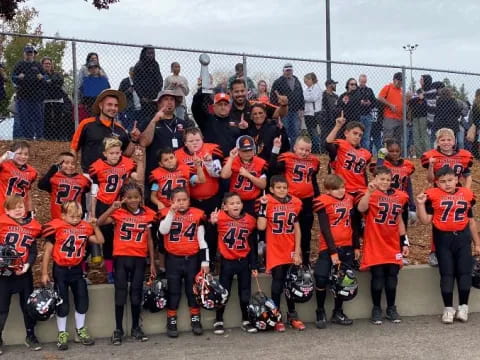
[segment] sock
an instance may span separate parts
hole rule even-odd
[[[109,259],[105,259],[104,262],[104,266],[107,273],[113,273],[114,269],[113,271],[113,260]]]
[[[468,305],[468,301],[470,292],[470,290],[459,290],[458,294],[459,298],[459,305]]]
[[[175,317],[177,314],[177,310],[175,310],[167,309],[167,317]]]
[[[190,312],[191,316],[198,315],[200,315],[200,308],[198,307],[190,307]]]
[[[75,317],[76,329],[80,329],[84,327],[85,325],[85,320],[86,314],[81,314],[76,311],[75,312]]]
[[[375,290],[371,289],[371,293],[372,301],[374,306],[379,307],[381,306],[381,298],[382,290]]]
[[[317,289],[316,290],[315,295],[316,293],[317,307],[319,310],[324,308],[324,307],[326,296],[326,289],[321,289],[323,290]]]
[[[248,313],[248,307],[249,303],[247,302],[241,302],[240,300],[240,304],[242,315],[242,321],[247,321],[249,320]]]
[[[28,328],[27,327],[26,332],[27,337],[30,337],[35,335],[34,330],[34,328]],[[1,339],[1,335],[0,333],[0,337]]]
[[[442,297],[444,304],[445,307],[452,307],[453,305],[453,293],[451,292],[442,292]]]
[[[390,289],[385,288],[387,289],[385,289],[387,304],[387,306],[390,307],[395,305],[396,293],[396,288]]]
[[[141,309],[141,306],[139,305],[133,305],[132,303],[131,307],[132,319],[132,329],[134,329],[138,327],[139,325],[139,321]]]
[[[65,332],[66,330],[67,317],[61,317],[57,315],[56,317],[57,327],[59,332]]]
[[[222,306],[216,310],[216,321],[219,322],[219,321],[223,322],[223,317],[225,309],[225,306]]]
[[[336,298],[335,297],[334,304],[334,311],[342,311],[343,301],[342,299]]]
[[[115,305],[115,315],[116,325],[116,329],[124,331],[123,330],[123,321],[124,309],[124,305]]]

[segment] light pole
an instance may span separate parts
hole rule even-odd
[[[413,44],[406,44],[408,45],[404,45],[403,48],[404,50],[409,52],[410,66],[411,84],[411,90],[413,93],[414,89],[414,81],[413,77],[412,60],[413,52],[417,49],[419,45],[417,44],[411,45]]]
[[[326,0],[326,50],[327,70],[326,68],[327,76],[327,80],[332,78],[331,77],[331,53],[330,32],[330,0]]]

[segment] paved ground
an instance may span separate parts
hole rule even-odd
[[[24,347],[6,347],[3,355],[0,359],[43,359],[47,360],[62,359],[198,359],[206,360],[219,359],[276,359],[349,359],[480,359],[480,346],[478,340],[480,336],[480,314],[473,314],[467,324],[456,323],[449,326],[441,324],[438,317],[423,317],[405,318],[403,323],[397,325],[386,323],[381,326],[370,325],[367,320],[359,320],[351,327],[345,328],[333,325],[324,330],[317,330],[313,324],[308,324],[306,332],[297,332],[290,330],[282,334],[271,332],[253,335],[244,333],[239,329],[228,330],[224,336],[217,336],[209,332],[200,337],[195,337],[189,333],[182,333],[178,339],[169,339],[164,335],[152,336],[149,342],[144,343],[126,342],[117,348],[109,344],[108,339],[99,339],[94,347],[86,347],[73,344],[67,352],[58,352],[53,344],[47,344],[41,352],[31,352]]]

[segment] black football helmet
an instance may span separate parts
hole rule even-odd
[[[22,270],[23,266],[22,255],[24,254],[17,252],[14,246],[5,244],[0,244],[0,276],[10,276],[16,271]]]
[[[266,296],[266,294],[258,290],[252,297],[250,303],[248,307],[248,314],[251,325],[262,331],[273,329],[278,322],[281,321],[281,313],[276,305],[272,299]]]
[[[330,289],[334,297],[339,298],[345,301],[351,300],[357,295],[358,291],[358,283],[355,272],[351,267],[344,263],[339,264],[341,265],[333,265],[331,270],[330,277]]]
[[[480,289],[480,257],[475,257],[473,262],[472,273],[472,286],[478,289]]]
[[[159,278],[152,280],[150,279],[144,283],[143,290],[143,308],[153,313],[158,312],[166,308],[167,303],[167,297],[168,283],[166,278],[158,279]]]
[[[311,299],[314,291],[314,284],[312,271],[309,266],[301,265],[292,265],[289,269],[286,276],[284,291],[287,298],[292,300],[297,303],[302,303],[306,302]]]
[[[199,305],[208,310],[214,310],[221,306],[226,304],[228,300],[228,292],[211,274],[207,274],[201,271],[196,275],[193,287],[193,292]]]
[[[38,288],[34,290],[27,300],[26,309],[27,312],[31,318],[41,321],[45,321],[50,319],[55,313],[56,307],[60,305],[63,301],[55,290],[51,287],[46,287],[42,288]]]

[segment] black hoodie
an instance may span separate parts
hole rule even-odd
[[[433,81],[431,76],[427,74],[422,75],[423,81],[423,87],[417,91],[417,94],[413,96],[409,102],[412,112],[412,117],[415,118],[426,117],[431,123],[435,115],[436,102],[437,94],[437,88],[433,86]],[[422,99],[419,98],[419,93],[423,92],[424,98]]]
[[[138,95],[141,100],[146,99],[152,100],[156,98],[158,94],[163,88],[163,78],[161,74],[158,62],[154,58],[150,60],[146,55],[146,51],[153,48],[151,47],[144,47],[141,52],[139,61],[137,63],[134,68],[133,84]]]

